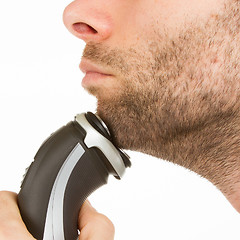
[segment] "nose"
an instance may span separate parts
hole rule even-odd
[[[95,0],[75,0],[66,7],[63,14],[63,20],[64,24],[71,33],[77,37],[85,41],[86,43],[91,41],[96,42],[100,42],[110,37],[112,32],[113,26],[113,21],[112,16],[108,13],[111,12],[107,3],[109,1]]]

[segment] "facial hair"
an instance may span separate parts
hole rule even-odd
[[[163,33],[155,26],[153,38],[137,46],[130,47],[126,50],[116,48],[112,49],[100,43],[88,43],[83,53],[83,57],[108,68],[112,69],[117,72],[115,86],[110,89],[94,86],[87,88],[88,92],[96,96],[98,100],[97,114],[103,119],[111,132],[114,143],[122,148],[142,152],[177,164],[194,171],[212,182],[224,192],[227,191],[222,185],[227,185],[229,191],[235,180],[229,177],[232,172],[240,171],[239,157],[240,141],[240,112],[240,93],[239,89],[240,79],[240,1],[229,1],[222,12],[209,18],[206,22],[202,22],[198,19],[189,23],[175,36],[170,38],[167,33]]]

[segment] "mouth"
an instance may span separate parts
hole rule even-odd
[[[84,78],[82,80],[82,85],[85,89],[86,88],[93,86],[104,84],[105,81],[107,81],[107,78],[114,76],[105,70],[101,69],[101,67],[96,65],[93,63],[83,58],[79,66],[80,70],[85,74]]]

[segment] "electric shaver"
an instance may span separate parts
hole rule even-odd
[[[112,143],[110,134],[108,129],[102,120],[96,115],[90,112],[77,115],[75,119],[52,134],[41,146],[34,158],[34,160],[26,170],[18,197],[18,204],[22,218],[29,232],[38,240],[76,240],[78,237],[78,215],[82,204],[91,193],[98,188],[107,183],[110,174],[116,178],[121,180],[126,168],[132,166],[128,155]]]

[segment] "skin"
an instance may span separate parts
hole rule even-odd
[[[0,194],[0,239],[7,240],[21,239],[22,240],[37,240],[27,231],[26,227],[22,221],[17,204],[17,194],[12,192],[6,191],[1,191]],[[113,240],[115,231],[114,227],[111,221],[107,217],[100,213],[99,213],[93,208],[87,199],[82,206],[79,215],[79,227],[80,233],[79,240],[98,240],[102,239],[109,240]]]
[[[240,141],[240,115],[239,111],[240,99],[239,85],[240,81],[239,64],[240,40],[240,0],[130,0],[126,1],[112,0],[101,1],[97,0],[76,0],[65,8],[63,16],[64,23],[70,32],[87,43],[82,58],[96,65],[112,76],[99,81],[86,82],[82,84],[87,91],[97,97],[98,101],[97,113],[107,124],[112,134],[113,141],[122,148],[143,152],[180,165],[193,171],[206,178],[219,188],[236,210],[240,212],[240,161],[239,157]],[[23,239],[33,239],[27,231],[21,220],[16,202],[16,194],[8,192],[0,192],[0,233],[1,239]],[[114,238],[114,228],[111,222],[103,215],[96,212],[87,202],[80,211],[80,239],[102,239],[109,240]],[[10,231],[13,225],[16,229],[14,233]]]
[[[239,152],[240,120],[239,116],[240,94],[239,88],[240,80],[239,66],[240,38],[240,0],[173,1],[121,1],[113,0],[104,2],[102,7],[102,1],[91,1],[78,7],[78,1],[74,2],[67,7],[64,14],[64,22],[69,31],[86,42],[86,47],[83,54],[83,59],[102,67],[106,73],[113,75],[104,80],[83,82],[83,87],[91,94],[97,97],[98,101],[97,113],[105,122],[109,128],[115,142],[119,147],[145,153],[175,163],[191,170],[206,178],[219,188],[236,210],[240,212],[240,166]]]

